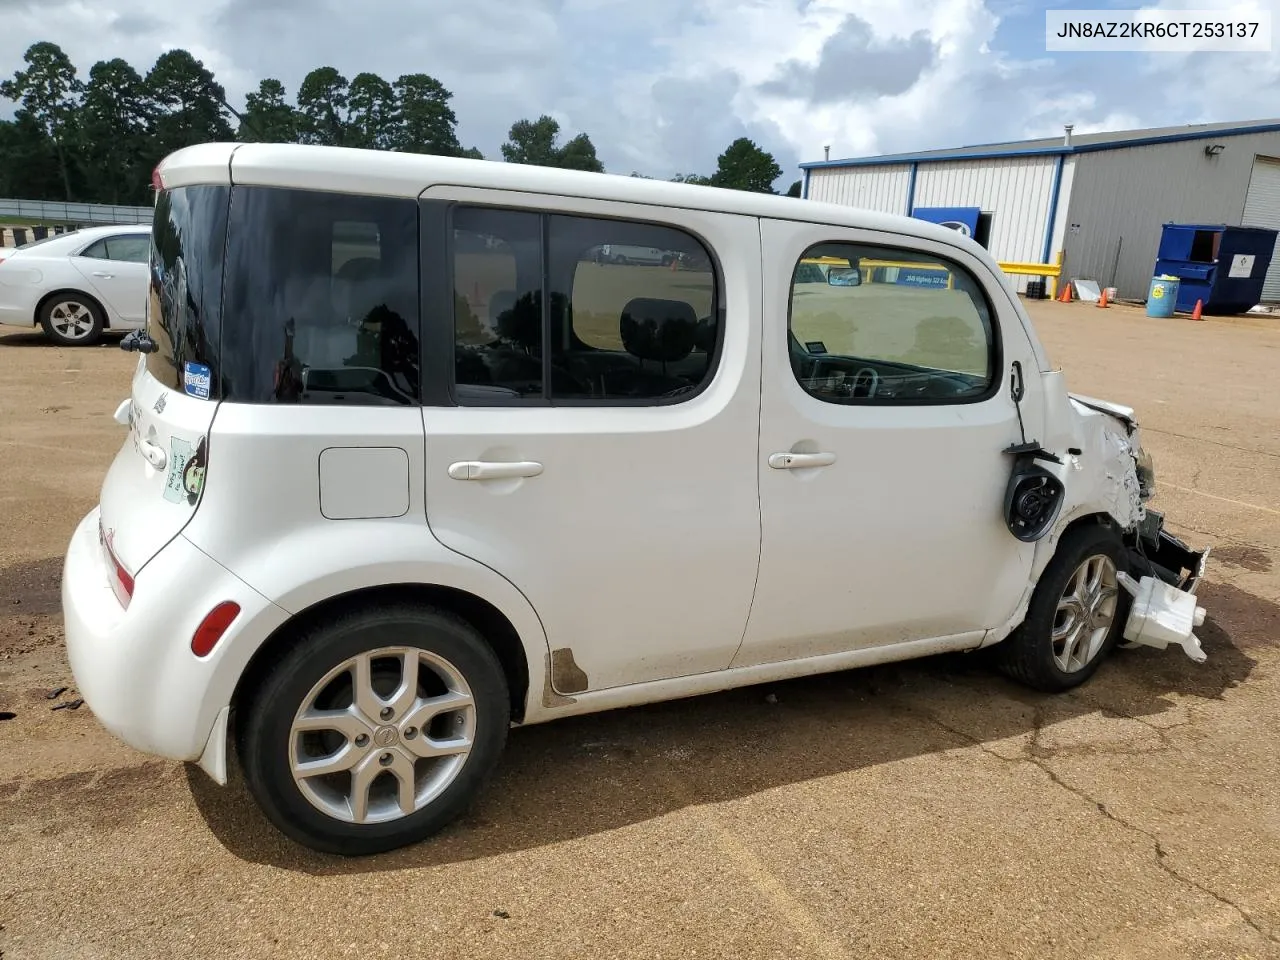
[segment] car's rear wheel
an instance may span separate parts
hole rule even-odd
[[[71,292],[64,292],[51,297],[42,304],[39,313],[39,322],[46,335],[56,343],[66,346],[84,346],[96,343],[100,338],[105,325],[105,316],[100,306],[89,297]]]
[[[1034,688],[1049,692],[1061,692],[1082,684],[1096,672],[1104,656],[1117,643],[1130,607],[1129,595],[1118,584],[1118,573],[1128,569],[1127,552],[1119,535],[1109,526],[1101,524],[1078,527],[1064,536],[1053,558],[1047,564],[1034,591],[1023,623],[995,651],[999,665],[1008,675]]]
[[[506,681],[496,656],[471,625],[447,612],[426,607],[399,605],[351,611],[310,630],[279,660],[253,694],[238,729],[239,751],[248,786],[272,822],[290,837],[315,850],[346,855],[372,854],[421,840],[448,824],[466,808],[491,772],[504,746],[511,711]]]

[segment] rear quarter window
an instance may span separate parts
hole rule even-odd
[[[409,199],[368,197],[279,188],[236,186],[232,193],[225,285],[225,319],[222,342],[221,371],[224,400],[259,403],[402,404],[417,402],[419,394],[419,309],[417,201]]]
[[[157,197],[150,248],[147,311],[147,330],[157,349],[147,356],[147,370],[168,387],[183,391],[183,371],[190,369],[201,378],[207,370],[213,397],[219,381],[219,348],[221,332],[223,258],[226,239],[229,187],[214,185],[200,185],[162,191]]]

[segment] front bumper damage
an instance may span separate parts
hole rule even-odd
[[[1204,622],[1205,609],[1196,604],[1196,591],[1204,573],[1210,549],[1196,551],[1164,529],[1164,515],[1145,505],[1155,494],[1155,472],[1151,457],[1142,449],[1138,424],[1131,408],[1072,393],[1069,399],[1081,410],[1103,415],[1092,420],[1101,430],[1093,433],[1104,469],[1098,472],[1097,502],[1108,504],[1108,511],[1126,532],[1131,574],[1120,574],[1119,583],[1134,599],[1123,633],[1128,646],[1146,646],[1164,650],[1171,644],[1179,645],[1189,658],[1200,664],[1208,658],[1193,630]]]
[[[1141,579],[1121,573],[1118,582],[1133,598],[1133,605],[1123,633],[1128,647],[1145,646],[1163,650],[1171,644],[1177,644],[1192,661],[1202,664],[1207,656],[1193,630],[1204,623],[1206,610],[1196,604],[1196,590],[1202,578],[1211,548],[1196,552],[1163,528],[1163,514],[1148,508],[1128,541],[1131,568]]]

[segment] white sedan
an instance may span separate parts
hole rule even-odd
[[[36,241],[7,252],[0,262],[0,324],[30,328],[38,323],[51,340],[65,346],[87,345],[98,341],[104,329],[129,330],[144,327],[151,229],[147,224],[87,228]]]

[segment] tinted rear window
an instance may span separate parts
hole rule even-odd
[[[197,391],[203,392],[202,384],[210,382],[209,396],[217,394],[222,278],[229,191],[227,186],[201,185],[163,191],[157,197],[151,242],[149,289],[147,308],[148,332],[158,349],[147,356],[147,369],[160,381],[172,389],[183,390],[183,371],[188,370]]]
[[[225,304],[221,359],[222,397],[232,401],[263,403],[408,404],[419,397],[418,207],[413,199],[368,197],[268,187],[236,186],[232,193],[224,298]]]

